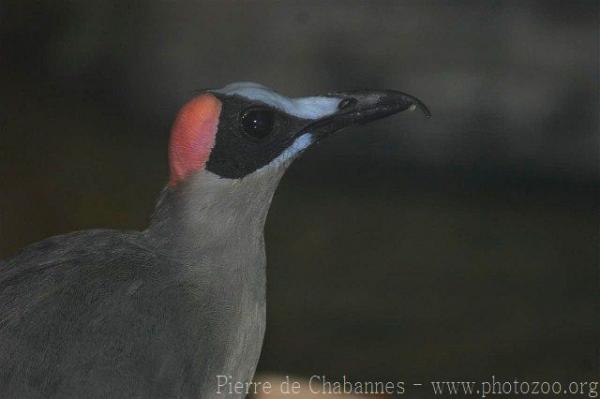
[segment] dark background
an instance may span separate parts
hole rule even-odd
[[[366,379],[417,382],[447,378],[499,378],[583,380],[597,378],[600,341],[598,183],[599,3],[595,1],[564,2],[292,1],[207,2],[47,1],[1,1],[0,15],[0,256],[7,257],[23,246],[47,236],[90,227],[144,228],[168,173],[166,149],[170,124],[179,106],[201,87],[219,87],[238,80],[258,81],[293,97],[356,88],[395,88],[418,96],[433,110],[431,121],[411,112],[349,130],[312,149],[290,169],[274,199],[266,229],[268,258],[268,331],[259,370],[302,375],[321,374]]]

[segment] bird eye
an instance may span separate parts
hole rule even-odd
[[[258,139],[263,139],[271,133],[273,125],[273,114],[271,110],[264,108],[251,108],[243,111],[241,118],[241,124],[245,133],[251,137]]]

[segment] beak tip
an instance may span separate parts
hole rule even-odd
[[[404,110],[413,111],[419,109],[427,119],[431,118],[431,113],[426,105],[420,100],[416,97],[402,92],[394,91],[390,91],[394,97],[400,97],[400,102],[404,104]]]
[[[415,101],[409,108],[410,111],[415,111],[413,110],[419,109],[423,114],[426,119],[430,119],[432,115],[430,111],[426,105],[419,101]]]

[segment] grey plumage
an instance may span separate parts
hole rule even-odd
[[[418,100],[398,92],[360,92],[291,100],[255,84],[241,83],[193,102],[178,121],[181,135],[174,142],[180,152],[171,153],[173,183],[163,191],[148,230],[142,231],[91,230],[53,237],[30,246],[14,257],[0,264],[0,398],[5,399],[94,399],[107,398],[182,399],[241,398],[244,393],[218,394],[217,377],[223,375],[242,384],[252,379],[259,357],[266,324],[266,264],[263,229],[273,194],[287,166],[312,143],[331,132],[357,122],[373,120],[408,108],[412,103],[424,107]],[[218,151],[218,161],[197,167],[195,151]],[[190,134],[205,134],[201,140],[212,139],[212,147],[190,141]],[[202,121],[204,103],[209,105],[217,120]],[[209,130],[220,123],[218,134]]]
[[[265,262],[262,229],[272,194],[282,170],[278,168],[235,182],[208,175],[197,175],[177,191],[166,189],[149,229],[143,232],[123,232],[108,230],[92,230],[54,237],[32,245],[2,265],[4,271],[0,276],[0,388],[3,398],[216,398],[216,375],[230,375],[237,381],[249,381],[256,367],[265,326]],[[189,195],[201,187],[204,195]],[[214,211],[215,206],[231,211]],[[274,175],[265,180],[264,173]],[[220,202],[212,201],[218,195]]]

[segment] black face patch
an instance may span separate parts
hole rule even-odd
[[[268,164],[277,157],[294,142],[297,134],[312,121],[291,116],[280,110],[260,102],[250,100],[240,96],[228,96],[217,93],[212,93],[223,102],[215,144],[206,166],[206,170],[225,178],[241,178]],[[271,113],[270,127],[270,133],[258,135],[248,131],[247,122],[245,130],[243,117],[253,110]]]

